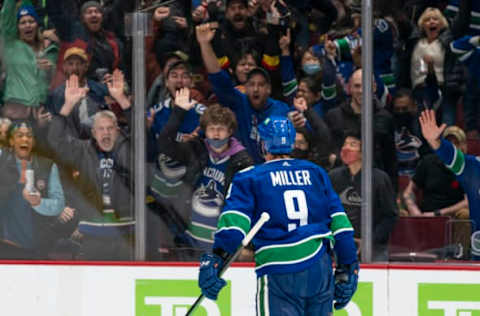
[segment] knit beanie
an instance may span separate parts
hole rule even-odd
[[[80,9],[81,14],[83,14],[85,10],[86,10],[91,7],[95,7],[101,11],[102,12],[103,12],[103,8],[99,2],[95,1],[86,1],[81,7],[81,11]]]
[[[25,4],[27,5],[22,5],[19,9],[17,13],[17,22],[24,16],[32,16],[37,22],[38,24],[39,18],[34,8],[31,4]]]

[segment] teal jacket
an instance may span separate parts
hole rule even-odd
[[[27,106],[36,107],[46,102],[50,78],[55,73],[55,67],[47,71],[37,68],[37,58],[36,53],[33,48],[23,41],[18,38],[16,15],[16,7],[15,0],[5,0],[3,7],[0,13],[0,21],[1,37],[4,43],[3,59],[6,75],[3,97],[4,102],[10,102],[19,103]],[[57,45],[53,44],[43,50],[44,57],[48,59],[55,65],[57,61],[58,51]]]

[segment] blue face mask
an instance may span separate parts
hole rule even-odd
[[[321,68],[320,64],[315,63],[313,64],[304,64],[302,67],[303,71],[308,75],[313,75],[321,71]]]
[[[229,137],[228,137],[224,139],[212,139],[206,138],[207,143],[213,148],[218,149],[222,147],[229,142]]]

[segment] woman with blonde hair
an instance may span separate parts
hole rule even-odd
[[[57,44],[53,43],[46,47],[39,29],[39,18],[32,4],[22,4],[17,11],[16,0],[5,0],[0,15],[1,39],[4,43],[4,54],[3,58],[6,72],[6,79],[3,99],[2,116],[14,119],[27,119],[40,113],[39,109],[46,102],[50,78],[54,70],[58,52]]]
[[[455,124],[455,106],[462,93],[462,81],[461,68],[450,50],[449,46],[453,38],[447,19],[438,8],[427,7],[420,16],[417,23],[417,29],[413,31],[406,45],[400,60],[400,81],[400,86],[412,89],[415,100],[421,110],[428,108],[438,109],[441,102],[441,109],[445,122],[450,125]]]

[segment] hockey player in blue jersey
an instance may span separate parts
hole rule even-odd
[[[446,139],[440,138],[447,125],[437,126],[434,110],[425,110],[419,118],[423,136],[429,144],[447,167],[449,169],[454,172],[464,191],[467,195],[470,213],[470,218],[473,223],[472,232],[472,260],[480,260],[480,245],[479,243],[480,237],[480,158],[470,155],[465,154]]]
[[[257,315],[331,315],[333,299],[337,310],[346,306],[355,292],[357,285],[359,268],[353,236],[353,229],[337,195],[334,191],[327,174],[322,168],[308,161],[289,158],[295,139],[295,130],[290,120],[279,116],[271,116],[258,126],[265,154],[266,163],[239,171],[235,176],[229,189],[223,209],[219,219],[212,253],[203,255],[200,262],[199,284],[203,294],[209,299],[216,299],[219,292],[226,282],[217,276],[227,257],[234,253],[249,230],[258,220],[262,212],[269,212],[270,219],[255,236],[252,242],[254,247],[257,279]],[[335,251],[337,258],[337,269],[333,275],[330,248]]]

